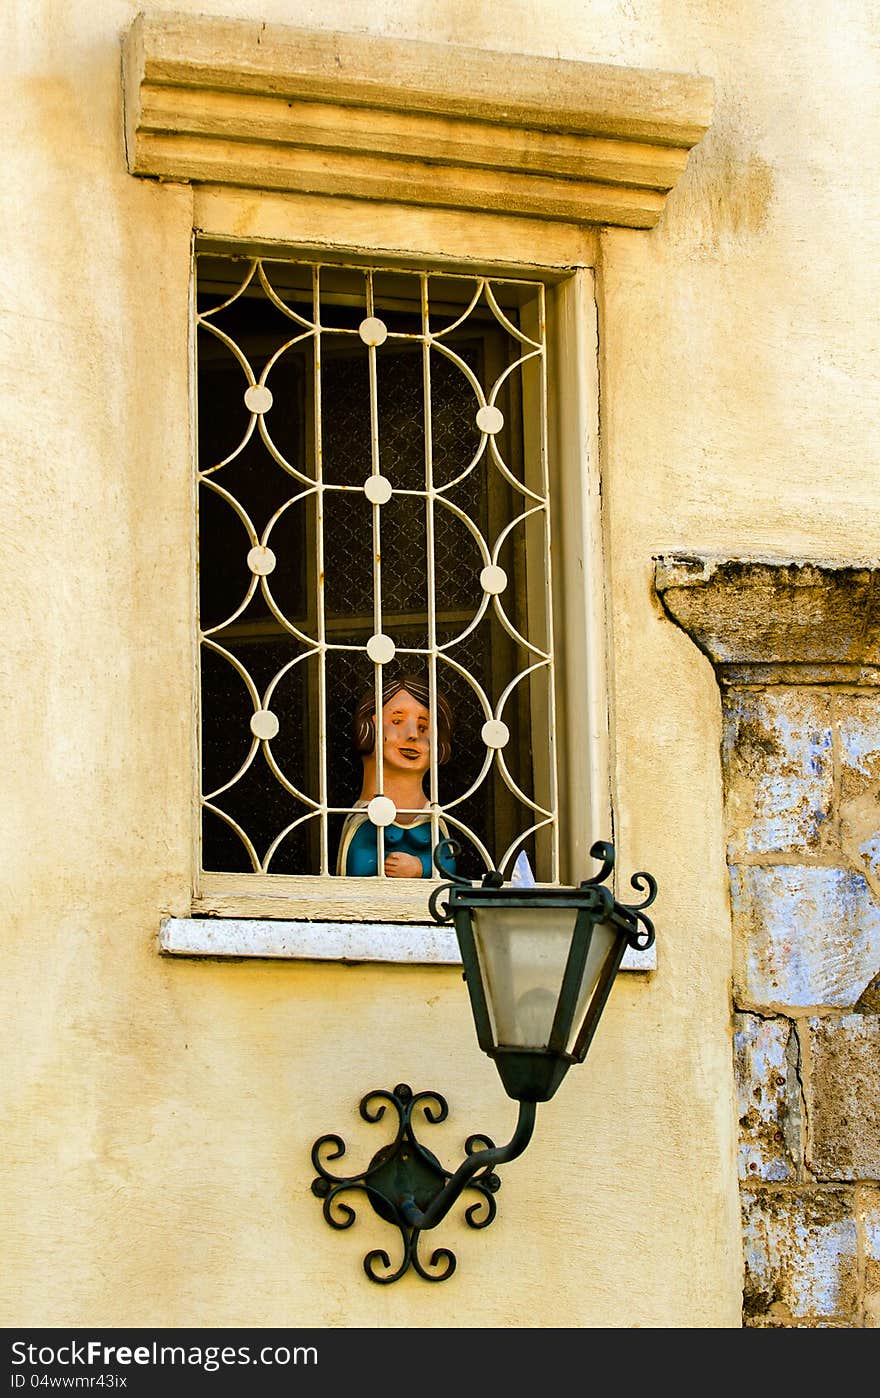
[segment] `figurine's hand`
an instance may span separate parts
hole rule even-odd
[[[422,861],[417,856],[401,851],[397,851],[386,855],[384,863],[384,871],[387,877],[422,877],[423,873]]]

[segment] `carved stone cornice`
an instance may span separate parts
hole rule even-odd
[[[847,564],[818,560],[741,559],[704,556],[664,555],[655,559],[654,588],[667,614],[686,632],[714,666],[719,680],[725,683],[838,683],[862,685],[880,685],[880,561]]]
[[[714,85],[705,77],[622,67],[212,17],[143,12],[124,38],[124,98],[128,166],[132,174],[174,181],[228,185],[522,215],[581,223],[651,228],[710,120]]]

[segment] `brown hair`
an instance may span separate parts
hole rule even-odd
[[[355,711],[353,726],[353,738],[355,750],[363,756],[373,752],[376,739],[375,723],[373,716],[376,710],[376,691],[371,687],[361,698]],[[436,696],[437,758],[439,765],[448,762],[452,751],[452,712],[447,700],[438,692]],[[405,691],[430,711],[430,692],[427,683],[413,675],[404,675],[383,684],[383,706],[398,693]]]

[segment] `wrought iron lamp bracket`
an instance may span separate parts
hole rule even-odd
[[[379,1123],[390,1104],[398,1115],[395,1138],[375,1153],[365,1170],[349,1175],[334,1174],[328,1166],[346,1153],[342,1137],[327,1133],[313,1144],[311,1159],[317,1174],[310,1188],[323,1201],[324,1220],[336,1230],[348,1229],[356,1220],[355,1210],[340,1197],[350,1191],[363,1190],[376,1214],[399,1230],[403,1256],[396,1268],[383,1248],[370,1250],[362,1261],[368,1279],[381,1285],[395,1282],[411,1268],[422,1278],[434,1282],[446,1280],[456,1271],[456,1258],[448,1247],[435,1248],[427,1262],[418,1255],[421,1234],[439,1224],[467,1188],[480,1196],[463,1215],[470,1228],[486,1228],[496,1216],[495,1194],[501,1186],[495,1167],[524,1153],[534,1129],[537,1102],[550,1100],[571,1065],[583,1062],[626,946],[645,951],[654,942],[654,928],[645,911],[657,895],[656,881],[647,873],[634,874],[631,884],[647,895],[636,905],[618,902],[606,884],[614,868],[614,847],[603,841],[593,844],[590,854],[602,864],[597,874],[570,890],[551,885],[505,888],[502,872],[490,869],[478,885],[458,875],[452,862],[461,850],[453,841],[443,840],[434,850],[434,863],[446,882],[432,890],[428,910],[437,923],[455,922],[480,1047],[494,1060],[507,1094],[519,1103],[518,1124],[508,1144],[498,1147],[486,1135],[474,1134],[465,1141],[465,1158],[452,1173],[416,1138],[412,1114],[418,1106],[428,1124],[439,1124],[449,1115],[446,1100],[432,1090],[415,1094],[407,1084],[368,1093],[360,1102],[360,1115],[366,1122]],[[570,911],[571,936],[557,997],[551,992],[552,1018],[543,1035],[522,1040],[509,1010],[504,1021],[509,1038],[498,1037],[483,983],[483,969],[470,919],[494,914],[498,909]],[[574,1022],[594,933],[604,926],[586,1007],[580,1007],[580,1028]]]
[[[400,1230],[403,1258],[395,1270],[385,1249],[370,1250],[362,1264],[370,1281],[385,1285],[397,1281],[410,1267],[426,1281],[437,1282],[450,1278],[458,1262],[449,1247],[436,1248],[426,1263],[419,1255],[420,1234],[439,1223],[466,1188],[481,1196],[465,1210],[465,1220],[472,1229],[487,1228],[497,1214],[494,1196],[502,1184],[493,1166],[521,1154],[528,1143],[534,1122],[534,1104],[522,1104],[517,1132],[507,1146],[496,1147],[490,1138],[481,1134],[470,1135],[465,1142],[465,1159],[454,1174],[442,1166],[434,1154],[417,1140],[412,1119],[414,1109],[419,1106],[427,1122],[437,1125],[448,1117],[448,1104],[440,1094],[429,1091],[414,1093],[407,1084],[398,1084],[392,1091],[375,1090],[362,1097],[359,1108],[362,1119],[375,1124],[384,1117],[388,1103],[395,1108],[398,1121],[395,1139],[376,1152],[365,1170],[348,1176],[333,1174],[326,1165],[342,1157],[347,1147],[340,1136],[330,1133],[319,1138],[312,1147],[311,1160],[318,1173],[310,1188],[323,1201],[324,1220],[337,1231],[349,1228],[356,1220],[356,1211],[339,1197],[346,1191],[363,1190],[377,1215]]]

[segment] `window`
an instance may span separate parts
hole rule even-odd
[[[597,308],[593,273],[601,228],[652,229],[712,116],[712,81],[703,77],[203,16],[145,14],[137,16],[122,41],[126,158],[132,176],[170,182],[165,203],[173,269],[181,276],[185,230],[198,230],[202,614],[198,682],[202,744],[194,794],[199,813],[191,918],[168,918],[160,942],[166,952],[455,961],[457,953],[422,925],[408,941],[406,923],[425,924],[425,888],[413,879],[384,878],[335,877],[335,844],[357,793],[358,771],[347,737],[352,696],[376,663],[423,662],[434,699],[446,685],[456,706],[454,756],[431,777],[431,835],[443,826],[462,836],[467,869],[528,854],[539,877],[584,878],[596,836],[612,837],[603,548],[599,477]],[[476,427],[473,404],[500,408],[502,425]],[[381,320],[388,335],[370,345],[358,333],[365,320]],[[378,517],[380,576],[368,566]],[[368,919],[382,934],[358,939]],[[444,488],[430,495],[429,466]]]
[[[366,807],[379,878],[386,880],[384,856],[418,827],[432,847],[446,834],[461,845],[458,868],[471,878],[499,866],[509,875],[519,857],[540,882],[560,879],[551,542],[546,286],[537,279],[280,257],[227,255],[210,247],[197,252],[198,505],[200,794],[199,845],[202,880],[236,878],[242,889],[335,878],[352,820],[361,821],[362,760],[352,745],[352,720],[361,698],[379,714],[401,676],[416,676],[430,717],[424,805]],[[452,716],[451,756],[435,719],[447,704]],[[392,779],[377,743],[377,793]]]

